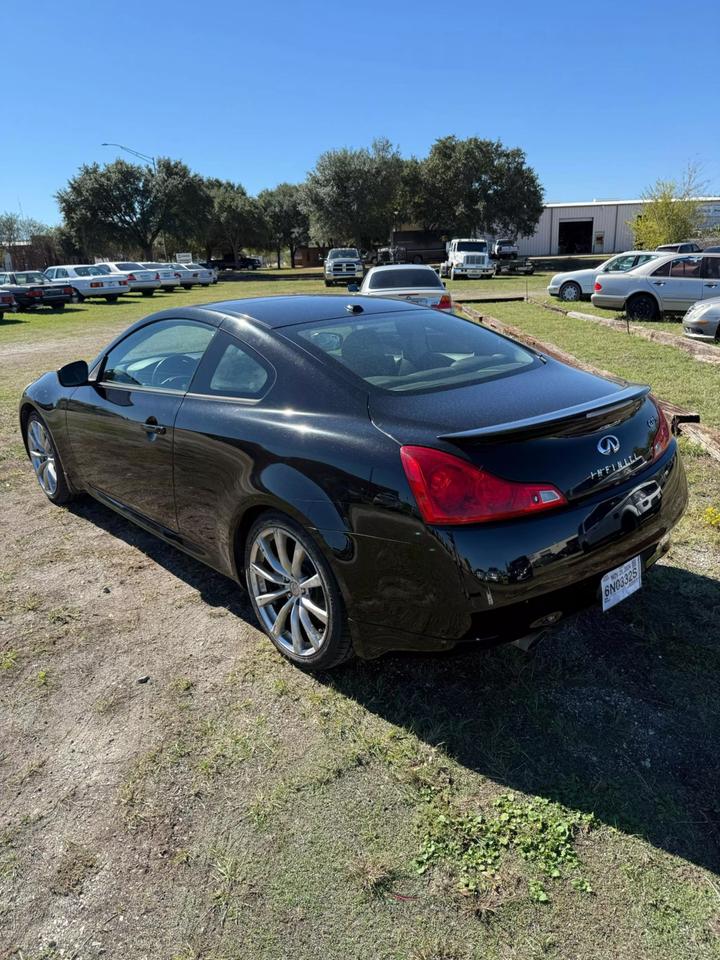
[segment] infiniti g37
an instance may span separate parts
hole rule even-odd
[[[20,419],[26,447],[43,493],[57,505],[83,492],[247,587],[258,622],[284,656],[309,668],[329,668],[356,654],[372,658],[388,650],[443,650],[465,640],[486,646],[527,637],[585,606],[610,607],[641,587],[647,571],[663,552],[687,501],[685,476],[668,423],[647,387],[611,381],[577,370],[457,316],[400,301],[350,296],[298,296],[237,300],[159,312],[132,325],[88,364],[79,360],[35,380],[21,396]]]

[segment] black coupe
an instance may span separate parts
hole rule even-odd
[[[389,649],[441,650],[470,639],[484,645],[529,638],[576,610],[595,603],[607,609],[639,588],[648,569],[667,548],[668,538],[688,499],[684,471],[665,417],[646,387],[612,382],[575,369],[459,317],[403,302],[345,295],[257,298],[166,310],[133,324],[88,365],[81,360],[44,375],[25,390],[20,405],[21,432],[42,490],[57,505],[83,491],[247,587],[259,622],[283,655],[309,668],[331,668],[354,653],[371,658]]]
[[[72,301],[74,290],[70,287],[64,287],[50,284],[42,273],[38,271],[23,271],[19,272],[0,272],[0,287],[12,293],[20,310],[33,310],[39,307],[47,306],[56,312],[63,311],[66,305]]]

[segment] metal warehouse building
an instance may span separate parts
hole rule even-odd
[[[603,254],[632,249],[633,241],[629,223],[643,207],[643,200],[594,200],[589,202],[571,203],[550,203],[545,206],[536,230],[532,236],[520,238],[518,242],[520,255],[541,256],[583,254]],[[720,226],[720,197],[703,197],[707,212],[707,228]]]

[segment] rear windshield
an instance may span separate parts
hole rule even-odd
[[[357,317],[297,325],[282,330],[288,337],[340,365],[376,388],[397,393],[415,394],[476,383],[506,375],[539,362],[534,355],[519,345],[507,340],[472,322],[453,315],[418,309],[365,319]]]
[[[386,269],[370,274],[368,281],[368,289],[399,289],[411,287],[425,288],[430,287],[442,288],[443,284],[434,270],[423,268],[399,268],[397,269]]]
[[[100,275],[103,271],[102,271],[95,267],[85,266],[78,266],[71,268],[77,276],[87,277]]]
[[[142,270],[143,268],[140,263],[132,262],[124,262],[122,263],[116,263],[116,267],[121,271],[134,270]]]
[[[42,283],[47,281],[42,273],[38,272],[25,272],[16,274],[16,282],[20,284]]]

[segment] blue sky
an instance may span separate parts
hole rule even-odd
[[[689,161],[701,164],[710,191],[720,193],[720,83],[716,61],[720,6],[708,3],[701,8],[670,2],[564,2],[462,3],[422,0],[400,3],[281,0],[246,2],[75,2],[62,11],[50,0],[29,4],[4,0],[3,24],[18,23],[25,42],[11,55],[3,83],[5,108],[0,126],[0,210],[14,210],[53,223],[59,218],[53,195],[83,162],[114,160],[118,152],[99,144],[115,140],[145,153],[180,158],[200,173],[239,181],[252,193],[281,181],[301,181],[321,152],[332,147],[368,145],[375,136],[387,136],[407,155],[424,155],[436,138],[449,134],[495,138],[524,149],[539,175],[548,201],[635,197],[658,177],[679,177]],[[4,31],[5,51],[14,36]]]

